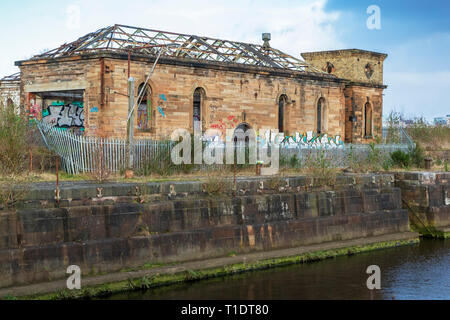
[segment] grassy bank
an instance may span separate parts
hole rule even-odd
[[[173,274],[157,274],[94,286],[86,287],[80,290],[64,290],[48,294],[21,297],[18,299],[49,300],[72,299],[85,299],[106,297],[110,295],[127,291],[142,290],[163,286],[185,282],[202,280],[210,278],[221,277],[251,271],[261,270],[276,267],[323,260],[340,256],[350,255],[382,249],[418,243],[418,239],[387,241],[365,245],[352,246],[336,249],[309,252],[298,255],[273,259],[268,259],[245,263],[239,263],[216,268],[197,270],[188,270]],[[17,299],[11,296],[4,299]]]

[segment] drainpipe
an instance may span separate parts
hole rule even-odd
[[[130,77],[131,68],[130,63],[130,49],[128,52],[128,80]]]
[[[101,80],[100,97],[100,105],[102,109],[104,106],[104,96],[105,98],[104,91],[105,81],[104,76],[105,66],[104,62],[104,58],[100,58],[101,70]]]
[[[134,111],[133,107],[135,102],[134,97],[135,99],[135,81],[131,76],[128,80],[128,113],[131,115],[127,122],[127,141],[126,145],[127,151],[127,169],[133,169],[133,153],[134,121]]]

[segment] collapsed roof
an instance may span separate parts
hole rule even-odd
[[[6,76],[0,79],[0,81],[20,81],[20,72],[18,72],[11,75],[7,76]]]
[[[265,67],[324,74],[325,73],[301,60],[273,48],[259,45],[211,38],[200,36],[161,31],[116,24],[86,35],[73,42],[65,44],[57,48],[33,57],[33,59],[54,58],[104,51],[113,52],[128,52],[156,56],[163,47],[167,49],[161,54],[168,57],[225,63],[234,63],[261,67]],[[170,44],[175,44],[178,46],[165,47]]]

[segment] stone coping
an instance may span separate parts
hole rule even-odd
[[[205,192],[204,185],[210,183],[207,177],[198,180],[184,181],[142,182],[107,182],[100,184],[94,182],[84,181],[63,181],[59,183],[60,195],[60,199],[71,200],[77,200],[109,197],[132,196],[136,196],[140,194],[152,195],[163,194],[196,194]],[[277,176],[237,177],[236,182],[237,191],[244,190],[246,194],[256,193],[260,190],[267,189],[268,184],[279,186],[282,190],[275,191],[298,191],[298,188],[307,188],[316,187],[322,185],[320,179],[316,179],[310,176],[303,175],[301,176],[287,176],[283,177]],[[346,186],[359,187],[364,188],[383,185],[387,187],[392,186],[394,179],[394,174],[358,174],[348,173],[337,177],[335,184],[331,189],[341,188]],[[24,197],[24,201],[55,201],[56,182],[37,182],[31,184],[30,190]],[[228,177],[223,180],[225,191],[233,192],[233,177]]]

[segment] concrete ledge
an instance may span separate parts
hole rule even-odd
[[[117,283],[145,277],[150,279],[155,276],[184,274],[189,271],[194,271],[209,270],[239,264],[243,264],[244,268],[235,269],[233,273],[266,268],[289,264],[304,262],[312,260],[317,260],[345,254],[350,254],[416,243],[419,241],[418,233],[410,232],[402,232],[393,234],[341,241],[337,241],[286,249],[244,254],[235,256],[180,263],[172,266],[159,267],[146,270],[139,270],[135,271],[111,273],[111,274],[82,278],[82,285],[83,289],[76,291],[79,293],[87,288],[107,284]],[[5,297],[9,296],[18,297],[40,295],[51,293],[59,292],[66,289],[66,280],[60,280],[51,282],[24,286],[0,289],[0,297]],[[304,257],[305,254],[321,252],[316,258],[310,259]],[[261,268],[255,267],[245,268],[245,265],[251,266],[259,262],[267,262],[261,264]],[[118,285],[115,290],[117,292],[126,290],[126,287]],[[180,280],[174,280],[160,283],[160,285],[168,284],[176,282],[180,282]],[[56,294],[54,297],[50,296],[45,296],[40,298],[57,298]],[[202,277],[198,277],[194,280],[200,280]],[[281,259],[279,262],[268,260],[276,260]],[[133,289],[132,285],[128,290]],[[219,271],[218,276],[222,275]],[[211,274],[205,278],[211,277]]]

